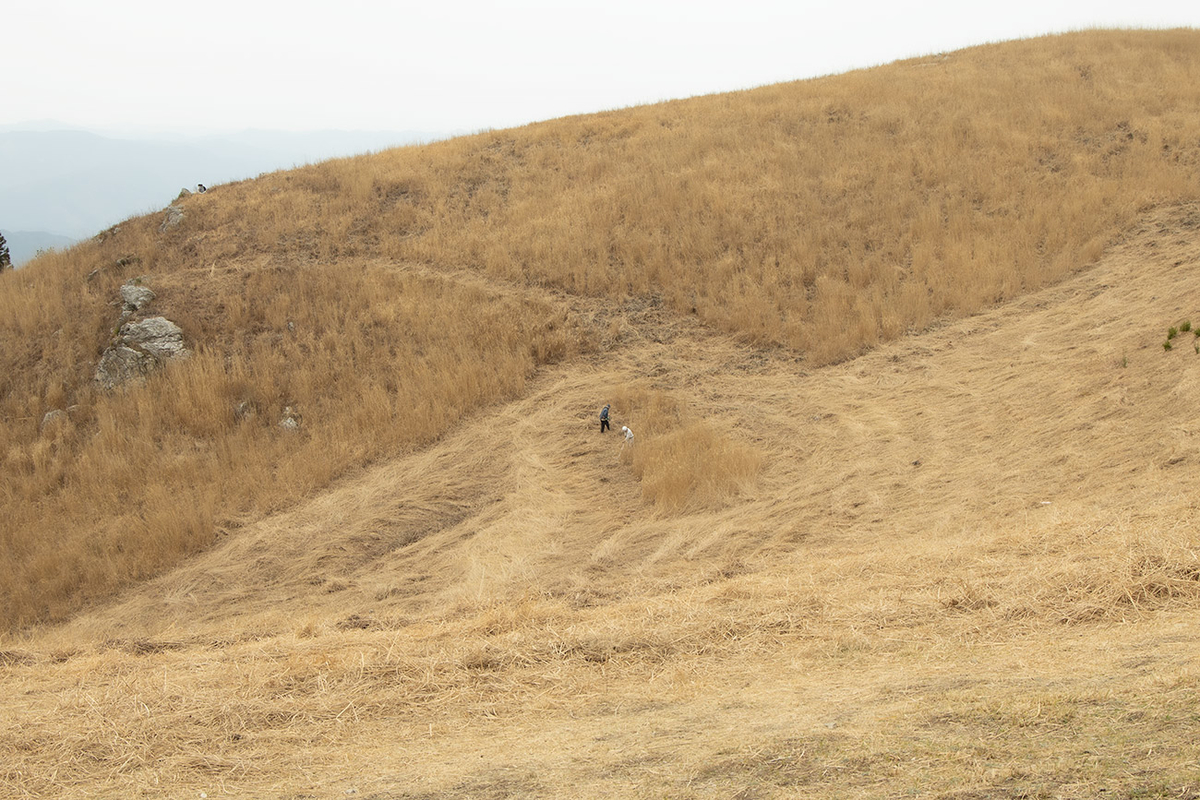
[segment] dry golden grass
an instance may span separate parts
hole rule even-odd
[[[962,314],[1049,284],[1090,262],[1141,210],[1164,199],[1197,197],[1200,129],[1194,111],[1200,99],[1195,31],[1092,32],[983,47],[822,79],[549,122],[359,159],[332,162],[229,187],[197,201],[200,227],[221,232],[217,253],[282,252],[292,258],[326,260],[357,254],[376,254],[612,298],[659,292],[673,308],[756,342],[785,344],[817,365],[845,358],[948,314]]]
[[[1196,203],[1196,33],[1089,33],[989,47],[806,83],[563,121],[273,175],[187,199],[184,224],[160,236],[156,217],[130,221],[98,240],[0,279],[0,438],[4,606],[10,623],[77,611],[65,622],[0,633],[0,796],[479,797],[1197,797],[1199,518],[1194,498],[1200,387],[1190,341],[1162,350],[1166,327],[1200,317],[1200,208]],[[139,274],[160,294],[152,308],[180,320],[197,355],[136,389],[109,397],[90,387],[91,368],[114,323],[116,287]],[[632,452],[596,427],[603,402],[638,435]],[[300,434],[286,437],[275,424],[285,404],[304,414]],[[67,420],[39,431],[44,411],[73,406]]]
[[[8,476],[1,499],[7,527],[2,625],[54,618],[211,543],[213,532],[296,501],[364,462],[433,440],[466,413],[517,394],[535,366],[576,352],[607,333],[578,327],[560,291],[613,303],[646,296],[757,345],[784,345],[811,366],[838,361],[945,316],[968,313],[1051,283],[1092,261],[1140,211],[1155,203],[1196,197],[1200,188],[1200,83],[1195,31],[1093,32],[990,46],[812,81],[556,121],[271,174],[180,200],[185,222],[162,233],[157,215],[129,221],[83,245],[6,276],[0,299],[0,464]],[[128,399],[97,395],[90,372],[116,321],[111,303],[122,280],[141,275],[161,296],[153,311],[176,316],[198,356]],[[757,470],[754,451],[710,428],[690,428],[642,449],[633,466],[661,507],[677,509],[734,491]],[[273,426],[288,405],[307,417],[306,435],[288,439]],[[69,408],[72,419],[46,436],[39,428],[46,411]],[[688,478],[653,467],[691,460]],[[255,411],[253,424],[234,424],[238,406]]]
[[[0,640],[0,669],[8,691],[0,718],[1,786],[11,796],[138,795],[465,797],[662,797],[1188,797],[1196,794],[1200,568],[1193,472],[1200,459],[1193,422],[1200,410],[1191,350],[1162,351],[1163,323],[1195,315],[1200,276],[1200,219],[1196,205],[1155,213],[1089,272],[1000,308],[882,348],[850,363],[813,370],[631,303],[619,311],[623,345],[597,367],[575,361],[544,369],[521,397],[465,422],[430,446],[377,465],[292,510],[251,523],[171,573],[69,623]],[[665,512],[622,457],[618,437],[595,430],[596,397],[610,397],[618,423],[636,423],[646,445],[696,408],[709,409],[708,422],[763,454],[759,476],[720,503]]]
[[[637,384],[616,386],[605,394],[615,405],[613,414],[637,432],[633,445],[622,449],[622,460],[631,465],[633,473],[641,483],[644,498],[668,509],[719,507],[732,495],[752,482],[759,472],[763,456],[753,448],[723,433],[694,410],[682,408],[676,400],[666,393]]]
[[[491,289],[434,275],[370,265],[191,268],[147,279],[160,297],[151,309],[182,324],[197,352],[141,386],[107,395],[91,385],[89,373],[117,318],[110,305],[124,274],[85,279],[78,268],[107,256],[88,255],[89,246],[72,261],[17,273],[2,300],[12,339],[3,405],[8,424],[0,435],[5,477],[3,554],[0,558],[0,599],[5,626],[64,616],[83,600],[105,596],[130,581],[145,577],[212,543],[216,533],[306,497],[342,474],[384,456],[430,443],[466,414],[519,393],[536,366],[575,352],[577,341],[562,313],[542,299],[520,291]],[[59,297],[62,328],[50,332],[29,309],[45,294]],[[296,434],[278,427],[286,407],[298,414],[303,424]],[[42,430],[44,413],[69,407],[68,419]]]

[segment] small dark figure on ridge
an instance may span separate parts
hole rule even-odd
[[[610,428],[609,421],[609,415],[610,405],[606,404],[600,412],[600,432],[602,433]]]

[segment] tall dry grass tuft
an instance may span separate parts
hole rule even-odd
[[[762,466],[763,456],[757,449],[720,431],[711,423],[698,417],[668,394],[639,383],[612,387],[606,395],[613,399],[614,408],[636,433],[633,447],[622,451],[622,455],[642,484],[642,491],[646,499],[667,510],[674,511],[716,508],[752,484]]]

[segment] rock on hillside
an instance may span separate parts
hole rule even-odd
[[[159,229],[160,232],[164,232],[180,224],[184,218],[184,211],[179,205],[173,204],[166,208],[164,219]]]
[[[170,320],[160,316],[123,324],[114,340],[104,352],[96,369],[95,380],[106,389],[112,389],[129,381],[141,379],[170,359],[187,357],[191,353],[184,347],[182,330]]]
[[[155,298],[154,292],[140,283],[130,282],[121,287],[122,312],[121,323],[116,335],[102,354],[95,373],[95,381],[108,391],[132,380],[141,380],[168,360],[187,357],[191,354],[184,345],[182,330],[173,322],[161,316],[151,317],[135,322],[127,321],[133,312],[141,310]]]
[[[120,292],[124,306],[124,311],[129,312],[137,311],[149,304],[157,296],[150,288],[130,281],[121,287]]]

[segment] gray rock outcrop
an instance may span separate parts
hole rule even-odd
[[[140,381],[169,360],[188,357],[191,353],[184,347],[182,330],[172,322],[163,317],[153,317],[137,322],[129,322],[122,324],[113,340],[102,354],[95,373],[95,380],[104,388],[110,390],[131,381]]]
[[[157,295],[148,287],[131,281],[121,286],[120,291],[125,311],[131,312],[140,310],[150,303]]]
[[[301,425],[301,417],[290,405],[283,409],[282,419],[279,423],[279,427],[288,431],[298,431]]]
[[[184,211],[180,206],[172,204],[166,210],[165,217],[163,222],[160,227],[160,232],[165,232],[171,228],[178,226],[184,220]]]
[[[144,351],[161,360],[183,357],[190,354],[183,345],[183,332],[177,325],[164,317],[150,317],[137,323],[127,323],[121,327],[119,336],[125,339],[128,344]]]

